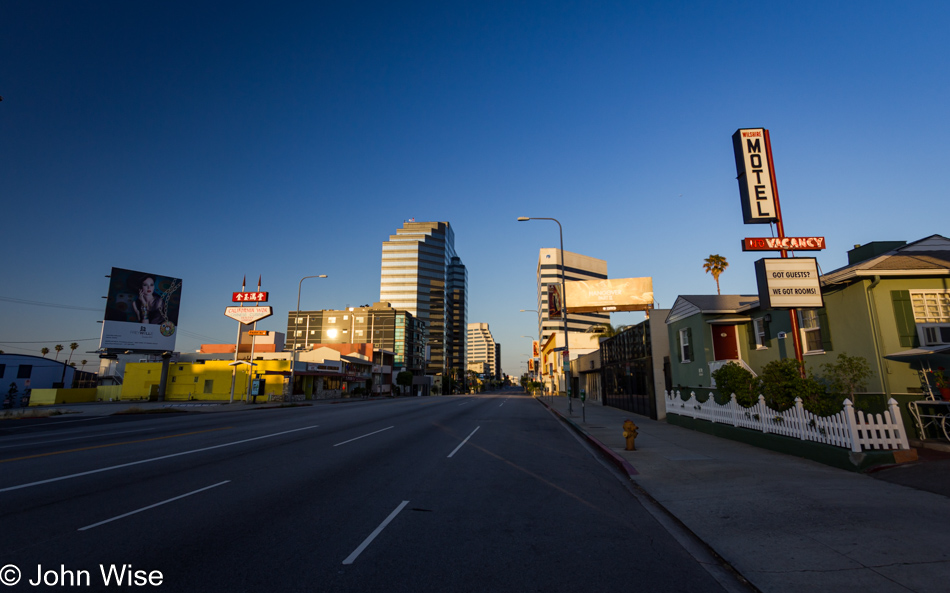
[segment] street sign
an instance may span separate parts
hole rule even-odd
[[[225,313],[227,317],[234,319],[244,324],[250,324],[272,315],[272,307],[268,306],[258,306],[254,307],[227,307]]]

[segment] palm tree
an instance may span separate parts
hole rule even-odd
[[[587,333],[599,334],[603,338],[608,338],[616,336],[628,327],[624,325],[613,326],[610,322],[605,324],[600,324],[589,327]]]
[[[50,351],[49,348],[45,347],[44,346],[41,350],[41,352],[44,358],[49,352]]]
[[[54,346],[54,350],[56,351],[56,360],[58,360],[58,356],[61,351],[63,350],[63,346],[60,344],[58,344]]]
[[[74,343],[70,343],[69,347],[70,349],[70,353],[69,357],[67,361],[67,365],[71,360],[71,357],[73,353],[78,347],[78,343],[72,342]]]
[[[717,294],[721,294],[719,282],[719,277],[729,265],[725,257],[715,254],[709,256],[704,262],[704,269],[707,273],[711,273],[717,285]]]

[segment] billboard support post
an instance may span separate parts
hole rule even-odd
[[[158,396],[158,401],[165,401],[168,374],[171,356],[171,353],[167,352],[163,352],[161,356],[162,358],[162,365]]]
[[[245,402],[249,402],[252,401],[251,396],[251,389],[253,384],[251,378],[251,373],[252,367],[249,366],[247,378],[247,388],[246,390],[247,394],[245,398]],[[250,360],[253,364],[254,356],[254,348],[256,340],[256,336],[250,334],[251,344]],[[257,287],[257,292],[261,293],[261,278],[259,275],[259,281]],[[255,321],[252,327],[252,331],[256,331],[257,327],[257,321]],[[252,400],[256,402],[256,399]]]

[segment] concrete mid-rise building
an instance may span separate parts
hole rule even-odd
[[[467,312],[467,271],[455,250],[453,230],[448,222],[418,222],[406,221],[382,246],[380,301],[390,303],[394,309],[408,311],[426,326],[426,345],[429,351],[426,373],[432,375],[444,374],[450,368],[465,369],[465,335]]]
[[[288,317],[286,345],[288,349],[309,350],[321,345],[369,343],[376,348],[394,353],[393,367],[396,373],[406,369],[417,376],[425,375],[425,323],[407,311],[394,308],[388,303],[378,302],[370,306],[353,307],[342,310],[290,311]]]
[[[562,268],[560,257],[560,250],[556,248],[540,248],[537,270],[537,302],[539,335],[543,344],[553,332],[564,332],[563,319],[557,318],[549,318],[548,295],[548,286],[554,284],[561,290]],[[564,280],[568,282],[573,281],[607,280],[607,261],[570,252],[564,250]],[[609,324],[610,316],[606,313],[573,313],[568,316],[568,333],[587,333],[593,326]],[[572,304],[568,302],[568,307]]]
[[[474,365],[487,364],[488,372],[492,377],[499,378],[499,368],[496,345],[487,323],[470,323],[467,327],[468,369]]]

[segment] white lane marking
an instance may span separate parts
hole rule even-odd
[[[347,565],[352,564],[355,560],[372,542],[381,532],[405,507],[410,501],[403,501],[371,534],[341,563]]]
[[[99,437],[150,431],[162,430],[154,426],[153,428],[109,433],[95,434],[89,434],[82,436],[60,439],[34,442],[28,441],[21,442],[17,444],[0,446],[0,449],[48,444],[67,441],[85,439],[91,439]]]
[[[458,406],[464,405],[471,402],[469,401],[471,400],[467,401],[466,401],[462,403],[458,404]]]
[[[83,527],[78,529],[78,531],[83,531],[112,522],[150,509],[178,500],[222,485],[230,482],[230,480],[226,480],[210,486],[209,486],[181,495],[123,514],[106,520]]]
[[[369,436],[394,428],[394,425],[386,428],[357,437],[337,444],[333,445],[334,447],[349,443],[363,438]]]
[[[475,434],[480,427],[480,425],[474,430],[446,457],[450,458],[453,457],[458,450]]]
[[[112,466],[29,483],[19,485],[0,489],[0,493],[31,487],[35,486],[84,476],[142,464],[176,457],[240,444],[273,437],[318,427],[318,425],[305,427],[251,438],[192,450]]]

